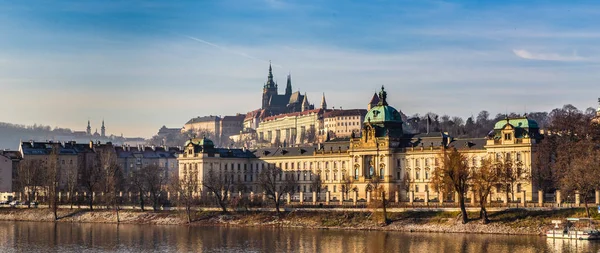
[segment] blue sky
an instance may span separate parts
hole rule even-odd
[[[283,85],[287,73],[292,72],[294,89],[308,94],[309,101],[318,104],[323,91],[330,107],[364,108],[375,90],[384,84],[389,92],[390,104],[408,114],[433,112],[466,117],[477,114],[482,109],[495,113],[549,110],[570,102],[581,109],[598,106],[600,73],[600,4],[595,2],[559,1],[423,1],[292,1],[285,0],[201,1],[4,1],[0,5],[0,107],[4,108],[0,121],[24,124],[42,123],[83,130],[89,118],[95,129],[104,117],[109,134],[150,137],[163,125],[180,128],[189,118],[201,115],[228,115],[250,111],[260,106],[262,86],[266,78],[269,60],[273,61],[275,78]]]

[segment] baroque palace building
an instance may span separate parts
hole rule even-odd
[[[184,178],[191,173],[197,173],[200,189],[204,190],[201,182],[210,170],[233,173],[238,180],[247,186],[248,192],[261,193],[262,191],[258,183],[259,174],[264,168],[277,167],[298,180],[299,186],[295,194],[302,191],[306,197],[312,192],[311,183],[316,174],[320,175],[325,190],[338,200],[341,195],[343,180],[350,176],[359,198],[364,200],[372,189],[373,177],[380,177],[381,181],[380,186],[388,193],[390,198],[397,196],[404,201],[408,199],[434,201],[454,199],[454,196],[444,196],[436,191],[431,183],[433,172],[439,168],[444,150],[450,148],[456,148],[468,157],[470,166],[474,168],[480,166],[483,158],[508,159],[519,165],[518,171],[523,174],[523,178],[531,171],[536,144],[540,137],[539,130],[536,122],[525,117],[507,119],[497,122],[489,135],[481,138],[463,139],[454,138],[443,132],[423,134],[416,134],[412,131],[407,130],[399,111],[387,104],[387,94],[383,87],[373,100],[368,112],[364,116],[359,134],[351,134],[350,138],[343,141],[326,141],[312,146],[302,147],[283,147],[263,148],[254,150],[218,148],[208,138],[192,139],[184,146],[183,154],[179,156],[179,177]],[[524,193],[527,201],[538,200],[537,188],[531,180],[523,179],[515,182],[510,198],[514,201],[521,199]],[[503,201],[507,195],[500,186],[493,190],[490,200]]]

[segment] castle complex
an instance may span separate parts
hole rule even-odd
[[[381,91],[372,98],[367,114],[360,118],[360,133],[352,132],[347,140],[327,141],[317,145],[308,146],[260,148],[255,150],[218,148],[208,138],[192,139],[185,144],[183,154],[179,156],[179,175],[181,179],[189,175],[197,175],[201,190],[205,191],[201,183],[210,170],[233,173],[238,182],[243,182],[249,192],[261,193],[258,181],[260,172],[266,168],[272,167],[281,168],[287,176],[293,176],[299,184],[295,194],[313,192],[312,185],[313,178],[319,175],[324,187],[323,191],[338,199],[349,197],[342,195],[342,182],[350,176],[359,199],[365,199],[373,189],[373,185],[376,181],[391,198],[430,201],[450,200],[455,196],[444,196],[432,187],[432,176],[435,170],[439,169],[443,152],[450,148],[456,148],[467,156],[471,167],[476,168],[481,165],[481,160],[488,157],[497,161],[502,159],[512,161],[522,179],[518,179],[508,194],[500,187],[495,188],[490,199],[497,201],[506,201],[507,196],[513,201],[524,198],[528,201],[536,200],[538,196],[535,184],[527,175],[531,170],[537,143],[540,137],[538,123],[525,117],[507,119],[497,122],[488,136],[469,139],[457,139],[443,132],[422,134],[416,134],[406,129],[400,112],[387,103],[387,93],[382,86]],[[282,106],[283,99],[278,98],[271,90],[274,83],[269,78],[263,96],[263,108],[279,112],[289,110],[295,113],[318,113],[318,110],[307,108],[302,112],[296,106]],[[281,137],[285,134],[275,133]]]

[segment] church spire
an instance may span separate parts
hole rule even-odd
[[[322,109],[326,110],[327,108],[327,104],[326,102],[324,93],[323,92],[321,104],[321,109]]]
[[[287,77],[287,83],[285,93],[286,96],[291,96],[292,92],[291,74],[292,73],[289,73]]]
[[[307,99],[307,95],[305,92],[304,96],[301,106],[302,107],[302,111],[310,110],[309,109],[309,103]]]
[[[105,137],[105,129],[104,118],[102,121],[101,132],[101,136],[104,137]]]
[[[269,60],[269,70],[268,77],[266,85],[266,88],[275,88],[275,83],[273,79],[273,76],[271,63]]]
[[[91,127],[90,120],[88,120],[88,122],[86,130],[87,135],[91,135]]]

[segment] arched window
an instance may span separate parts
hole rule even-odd
[[[384,168],[382,167],[381,169],[380,167],[379,174],[380,179],[383,179],[384,177]]]
[[[357,167],[355,167],[354,174],[354,179],[357,180],[358,180],[359,174],[359,168]]]
[[[420,169],[416,169],[415,172],[415,179],[418,180],[420,179]]]

